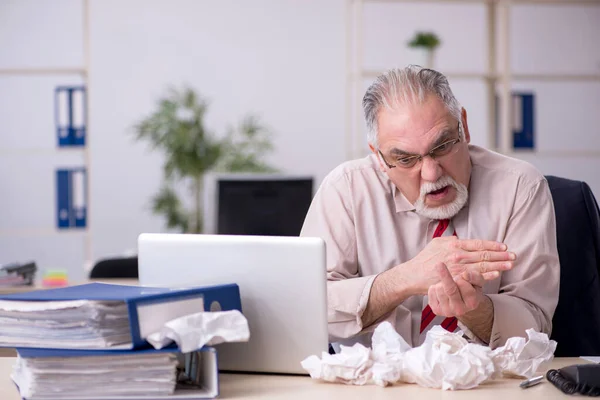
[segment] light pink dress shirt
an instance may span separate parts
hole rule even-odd
[[[380,172],[376,157],[372,154],[366,158],[347,162],[334,169],[323,181],[313,200],[300,236],[316,236],[325,239],[327,252],[328,290],[328,315],[330,340],[345,343],[360,342],[370,345],[370,336],[375,326],[363,328],[361,318],[367,304],[372,284],[376,275],[415,257],[431,239],[437,222],[416,214],[413,207],[384,173]],[[494,319],[490,343],[493,348],[504,344],[507,339],[514,336],[526,336],[525,330],[530,328],[550,334],[552,326],[552,317],[558,301],[560,269],[557,250],[554,208],[548,185],[543,175],[528,163],[514,159],[471,145],[469,149],[472,165],[468,204],[451,220],[460,239],[485,239],[506,243],[509,250],[518,254],[512,270],[502,273],[501,277],[486,284],[483,289],[494,304]],[[406,300],[386,317],[409,344],[419,345],[419,332],[423,296],[413,296]],[[467,329],[466,334],[476,340]]]

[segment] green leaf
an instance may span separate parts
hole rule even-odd
[[[169,228],[178,228],[183,232],[187,232],[189,221],[189,213],[182,207],[181,203],[173,189],[169,185],[164,185],[159,192],[159,193],[154,196],[152,200],[152,208],[154,213],[162,215],[166,218],[167,226]]]
[[[408,43],[409,47],[422,47],[427,48],[432,50],[439,46],[441,42],[438,36],[433,32],[417,32],[414,38]]]
[[[230,128],[226,137],[223,142],[223,154],[217,166],[218,170],[226,172],[251,172],[255,173],[264,172],[276,172],[277,170],[263,161],[266,154],[273,149],[270,139],[271,132],[262,124],[256,116],[251,115],[244,118],[239,125],[237,129]]]

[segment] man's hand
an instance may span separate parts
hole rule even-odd
[[[467,282],[472,275],[476,279],[481,276],[485,280],[491,280],[496,279],[501,271],[510,270],[516,257],[514,253],[508,252],[505,244],[493,241],[477,240],[460,240],[453,236],[434,238],[415,258],[394,268],[412,295],[426,295],[430,287],[440,282],[440,277],[436,267],[440,262],[444,264],[452,277],[462,276]],[[470,282],[478,286],[484,286],[476,282]]]
[[[380,274],[374,279],[367,306],[361,318],[364,327],[369,326],[396,307],[409,297],[415,295],[427,295],[430,288],[442,283],[438,265],[442,265],[445,272],[448,276],[452,284],[465,290],[465,295],[470,303],[474,290],[479,293],[477,298],[481,301],[481,295],[487,303],[492,301],[481,293],[481,288],[486,280],[493,280],[500,276],[500,272],[512,269],[516,254],[508,252],[505,244],[493,241],[475,240],[460,240],[454,236],[434,238],[416,257],[409,261],[398,265]],[[456,277],[462,278],[455,282]]]
[[[481,288],[485,281],[482,275],[472,271],[468,271],[462,275],[453,278],[444,264],[440,263],[435,266],[441,280],[438,284],[431,286],[428,292],[428,302],[433,312],[437,315],[448,317],[456,317],[475,335],[485,343],[489,343],[494,319],[494,307],[491,299],[483,294]]]
[[[468,271],[461,275],[453,278],[446,266],[442,263],[438,263],[435,268],[439,276],[440,282],[430,287],[428,291],[428,302],[433,312],[437,315],[447,317],[459,317],[478,308],[480,304],[485,297],[482,292],[482,287],[485,281],[482,275],[472,271]]]

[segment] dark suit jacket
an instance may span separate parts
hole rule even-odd
[[[552,176],[547,177],[555,208],[557,232],[557,240],[561,271],[559,300],[553,320],[553,327],[551,338],[558,342],[555,356],[565,356],[600,355],[600,213],[592,191],[586,183]]]

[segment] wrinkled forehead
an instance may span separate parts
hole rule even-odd
[[[413,153],[422,153],[428,151],[434,146],[456,135],[458,123],[443,104],[437,97],[433,96],[422,104],[406,104],[393,108],[384,107],[378,113],[378,140],[380,149],[390,152],[393,148]]]

